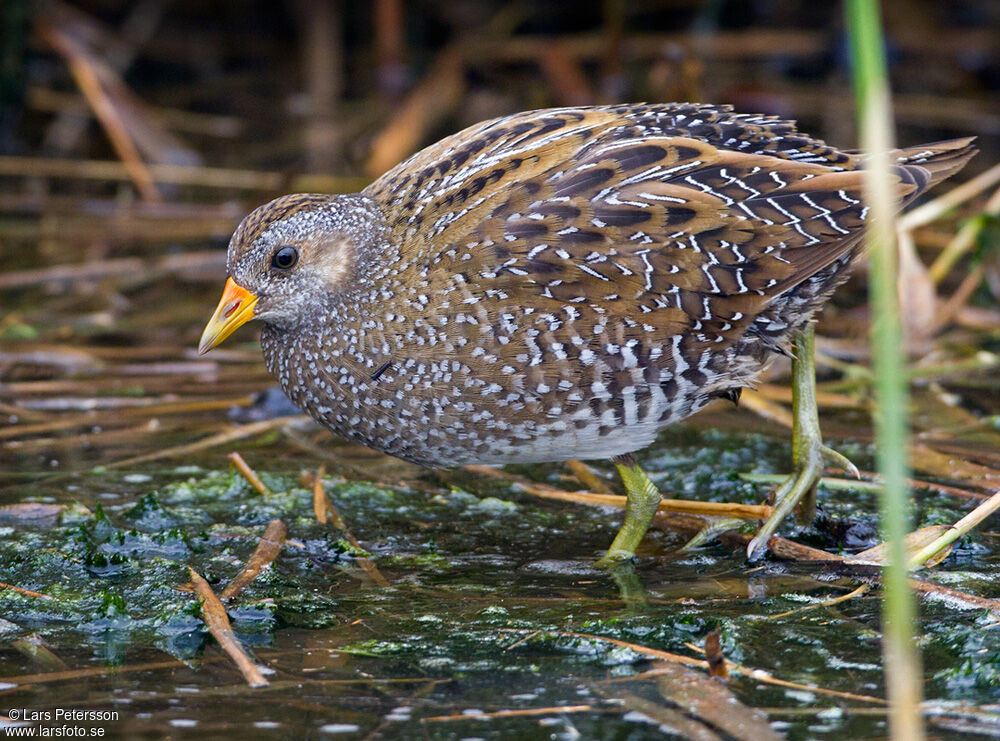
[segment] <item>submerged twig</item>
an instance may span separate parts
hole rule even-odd
[[[46,646],[41,637],[36,632],[25,637],[14,640],[11,645],[23,655],[31,659],[50,671],[63,671],[68,670],[68,666]]]
[[[689,668],[667,663],[655,680],[661,695],[670,702],[679,706],[685,713],[724,731],[730,737],[744,741],[780,741],[781,737],[772,728],[763,714],[741,703],[726,684],[705,676]]]
[[[906,484],[912,489],[918,490],[922,489],[960,498],[967,499],[981,500],[986,499],[988,495],[962,488],[919,479],[909,478]],[[881,485],[880,477],[876,473],[863,470],[859,472],[863,481]],[[830,481],[838,480],[831,477]]]
[[[767,616],[764,620],[773,620],[787,617],[810,610],[828,607],[847,601],[867,593],[870,588],[869,583],[864,583],[850,592],[824,601],[816,604],[809,605],[784,612]]]
[[[30,590],[11,584],[0,582],[0,589],[9,589],[24,596],[43,599],[54,599],[52,596]]]
[[[53,671],[30,674],[0,677],[0,681],[20,686],[83,679],[111,674],[119,675],[134,672],[143,672],[161,669],[171,669],[184,668],[186,664],[176,659],[141,663],[122,666],[106,665],[61,671]],[[214,660],[209,658],[204,660],[206,663]]]
[[[688,666],[691,666],[707,670],[710,664],[706,661],[645,646],[605,636],[567,631],[544,631],[544,634],[561,637],[581,639],[609,643],[620,647],[629,649],[646,656]],[[528,633],[535,633],[539,631],[533,629],[501,628],[498,632],[519,634]]]
[[[229,583],[220,595],[221,601],[227,601],[236,597],[244,588],[255,580],[260,573],[272,563],[280,552],[286,537],[287,529],[284,523],[278,518],[269,523],[255,550],[240,573]]]
[[[668,728],[688,741],[722,741],[721,737],[698,719],[691,718],[679,711],[630,692],[617,689],[613,692],[599,686],[594,688],[597,693],[606,698],[620,700],[628,710],[640,713],[656,723],[662,728]]]
[[[877,474],[861,470],[862,479],[844,478],[837,476],[824,476],[818,481],[819,486],[833,491],[842,490],[861,490],[876,493],[881,490],[882,484]],[[964,499],[982,500],[988,498],[985,494],[952,486],[910,478],[906,480],[908,486],[917,490],[924,489]],[[739,478],[748,482],[764,484],[773,484],[780,483],[786,479],[786,475],[772,474],[758,474],[740,473]]]
[[[566,713],[586,712],[595,710],[594,705],[578,705],[556,706],[540,708],[533,708],[514,710],[505,710],[490,712],[462,713],[443,716],[433,716],[421,719],[427,723],[434,723],[458,721],[479,720],[496,718],[525,717]]]
[[[314,500],[314,510],[318,520],[325,523],[327,511],[330,516],[330,523],[342,532],[344,538],[355,550],[366,551],[348,528],[342,516],[322,490],[322,477],[323,469],[321,468],[314,480],[313,486]],[[359,566],[378,586],[385,587],[391,585],[371,559],[365,556],[356,556],[355,559]],[[322,507],[324,511],[322,521],[320,518],[317,507]]]
[[[239,643],[233,631],[224,607],[206,580],[193,569],[189,567],[189,573],[197,595],[202,599],[202,617],[207,627],[222,649],[229,655],[245,678],[250,687],[265,687],[269,682]]]
[[[584,492],[570,492],[527,480],[488,466],[468,465],[462,469],[478,475],[507,480],[517,484],[525,493],[542,498],[583,504],[624,508],[627,500],[625,496]],[[736,517],[746,519],[766,519],[772,511],[771,506],[716,502],[704,502],[693,500],[661,499],[658,512],[677,513],[713,517]]]
[[[566,631],[545,631],[550,635],[606,642],[652,658],[708,670],[709,666],[707,661],[665,651],[604,636]],[[731,671],[736,671],[763,683],[849,699],[884,704],[885,700],[881,698],[829,689],[780,679],[763,670],[749,668],[727,660],[727,668]],[[635,675],[618,679],[606,680],[604,684],[620,681],[633,681],[657,676],[663,672],[655,669],[639,675]],[[519,633],[530,632],[529,629],[504,628],[499,632]]]
[[[1000,616],[1000,600],[981,597],[946,586],[918,579],[910,578],[909,587],[918,593],[945,600],[947,602],[959,602],[974,608],[986,610],[995,616]]]
[[[877,482],[824,476],[817,482],[819,486],[832,490],[859,490],[877,492],[881,490],[882,484]],[[758,474],[740,473],[739,478],[750,483],[771,484],[777,484],[786,480],[788,475],[780,474]]]

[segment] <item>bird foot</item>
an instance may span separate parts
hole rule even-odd
[[[680,548],[678,552],[683,553],[691,551],[698,547],[714,540],[724,533],[734,530],[739,530],[745,523],[743,519],[726,517],[714,521],[707,525],[702,529]]]
[[[821,444],[820,447],[820,453],[827,463],[848,473],[856,479],[860,479],[861,475],[859,470],[853,462],[841,453],[826,446]]]
[[[860,479],[860,473],[857,468],[847,457],[823,444],[820,435],[804,435],[797,449],[795,459],[795,471],[773,493],[774,510],[747,547],[747,557],[751,562],[760,558],[767,549],[768,541],[780,525],[801,502],[806,515],[803,520],[811,520],[815,505],[815,492],[817,484],[822,477],[825,463],[841,468],[855,477]]]

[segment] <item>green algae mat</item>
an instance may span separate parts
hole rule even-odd
[[[750,567],[734,545],[714,542],[680,554],[686,536],[665,525],[648,537],[634,569],[608,575],[591,564],[612,537],[620,514],[612,508],[538,499],[516,482],[528,479],[571,491],[580,488],[559,465],[518,469],[516,481],[463,473],[427,472],[407,484],[381,485],[329,475],[322,489],[343,522],[317,522],[313,488],[297,471],[306,458],[289,458],[273,445],[243,450],[262,477],[266,495],[235,471],[186,465],[105,470],[7,487],[0,514],[0,668],[0,709],[5,729],[66,726],[109,737],[260,738],[698,738],[880,739],[886,732],[876,576],[829,563],[768,560]],[[982,605],[998,597],[1000,538],[988,528],[963,539],[927,579],[986,600],[973,605],[946,592],[922,597],[920,630],[928,724],[937,739],[1000,736],[1000,617]],[[787,446],[769,437],[681,428],[667,433],[643,460],[667,496],[757,503],[765,490],[739,476],[787,470]],[[236,636],[269,683],[252,689],[206,629],[188,566],[221,592],[251,558],[269,521],[284,522],[288,537],[277,556],[226,608]],[[840,554],[877,544],[871,490],[823,490],[816,525],[793,534],[797,542]],[[952,523],[970,503],[941,491],[916,491],[919,525]],[[699,665],[710,633],[730,666],[728,679],[711,679]],[[861,444],[839,446],[863,465],[870,451]],[[41,709],[61,718],[19,719]]]

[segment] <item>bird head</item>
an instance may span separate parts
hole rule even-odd
[[[218,307],[206,326],[198,348],[202,355],[220,343],[239,327],[255,318],[279,329],[291,330],[318,312],[329,298],[341,292],[349,285],[357,267],[357,258],[363,241],[369,238],[381,215],[373,213],[374,203],[359,195],[294,194],[281,197],[259,207],[246,217],[236,230],[228,246],[227,265],[228,278]]]

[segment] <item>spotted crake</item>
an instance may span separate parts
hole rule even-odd
[[[268,367],[295,403],[338,434],[414,462],[429,465],[523,462],[612,456],[644,448],[662,427],[694,413],[714,397],[735,395],[814,313],[858,254],[865,218],[860,157],[797,133],[792,122],[713,106],[668,104],[556,109],[523,113],[474,125],[412,156],[356,195],[289,194],[257,209],[240,225],[230,244],[228,268],[234,282],[257,295],[256,316],[264,321],[262,344]],[[961,167],[974,151],[965,138],[894,152],[898,196],[904,202]],[[289,270],[274,267],[272,255],[285,244],[298,251],[297,264]]]

